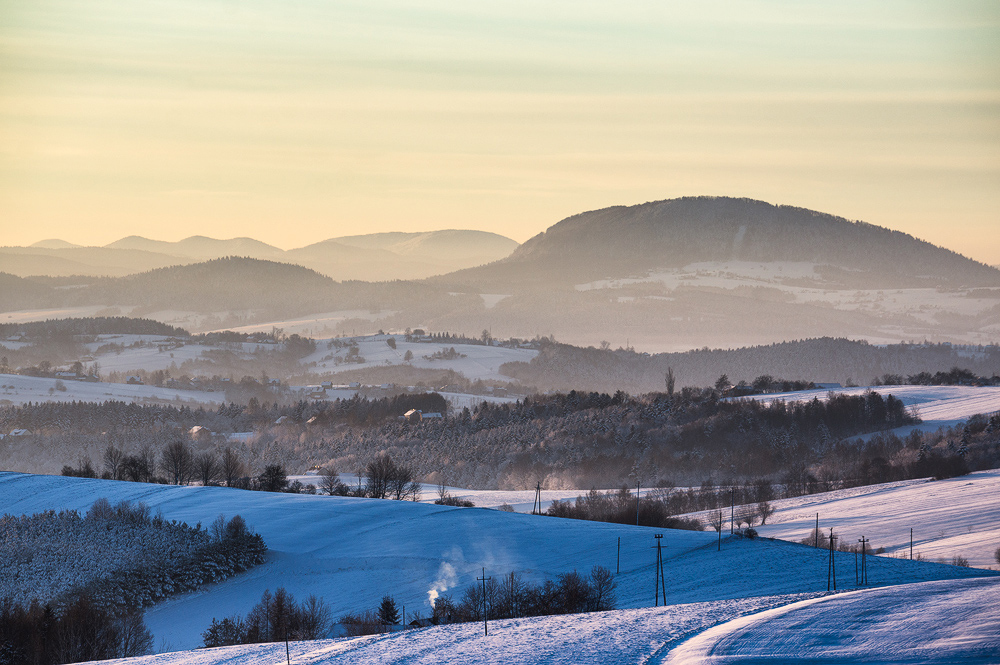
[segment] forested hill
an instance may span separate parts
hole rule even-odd
[[[604,350],[550,343],[529,363],[509,363],[501,366],[501,372],[523,383],[544,390],[579,389],[605,391],[622,390],[639,393],[664,389],[665,373],[672,368],[678,386],[710,386],[724,373],[734,384],[742,380],[749,382],[764,374],[819,383],[834,382],[845,384],[851,380],[865,386],[887,374],[907,376],[925,372],[946,372],[957,366],[980,376],[1000,375],[1000,346],[966,347],[944,344],[899,344],[878,346],[863,342],[829,337],[734,349],[697,350],[681,353],[646,354],[623,350]]]
[[[342,309],[363,309],[398,306],[415,301],[439,290],[418,282],[337,282],[312,270],[295,265],[242,257],[227,257],[188,265],[162,268],[123,277],[75,278],[34,278],[23,281],[42,291],[31,304],[35,307],[98,305],[140,305],[148,309],[212,312],[243,310],[265,312],[271,316],[291,316]]]
[[[650,270],[678,268],[692,263],[726,261],[774,262],[806,262],[851,271],[860,271],[882,279],[904,277],[953,284],[1000,285],[1000,270],[897,231],[810,210],[742,198],[716,197],[686,197],[631,206],[617,206],[570,216],[524,243],[509,257],[488,266],[473,268],[438,279],[455,283],[539,279],[584,281],[634,275]]]
[[[70,318],[28,322],[0,324],[0,339],[6,338],[12,335],[23,335],[32,340],[82,335],[123,334],[148,335],[190,336],[186,330],[148,319],[124,317],[93,317],[89,318]]]

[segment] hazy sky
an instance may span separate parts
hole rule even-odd
[[[195,234],[217,237],[251,236],[287,249],[338,235],[381,231],[476,227],[522,241],[573,212],[701,193],[734,195],[802,206],[900,229],[992,264],[1000,261],[1000,3],[945,1],[633,2],[410,2],[301,0],[0,0],[0,244],[27,244],[50,237],[101,245],[131,233],[171,241]]]

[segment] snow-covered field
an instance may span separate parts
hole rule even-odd
[[[267,563],[235,578],[161,603],[147,612],[147,621],[158,642],[176,649],[197,647],[211,619],[247,611],[265,589],[283,586],[300,599],[316,593],[330,605],[335,615],[374,608],[385,593],[392,594],[408,613],[428,614],[430,591],[460,594],[482,571],[499,576],[515,570],[534,582],[573,570],[588,571],[596,564],[615,570],[618,541],[621,537],[621,573],[617,576],[619,608],[635,608],[651,606],[655,563],[654,533],[663,532],[668,604],[826,591],[827,552],[777,540],[724,537],[720,553],[716,533],[664,530],[517,514],[477,508],[465,509],[406,502],[252,492],[211,487],[177,487],[52,476],[0,473],[0,506],[10,514],[29,514],[48,509],[85,509],[97,498],[142,500],[169,519],[208,524],[219,514],[241,514],[271,548]],[[987,571],[887,558],[872,566],[871,583],[877,585],[988,575]],[[853,554],[837,554],[840,587],[853,586]]]
[[[884,396],[890,394],[899,399],[916,415],[924,421],[921,425],[900,428],[897,432],[904,434],[912,430],[931,431],[956,425],[976,414],[988,414],[1000,411],[1000,387],[946,386],[880,386],[837,389],[831,392],[854,396],[861,395],[870,389]],[[813,399],[826,400],[831,390],[811,390],[794,392],[759,395],[738,399],[753,399],[763,403],[781,400],[788,402],[805,402]]]
[[[517,619],[489,622],[489,636],[484,636],[482,623],[462,624],[404,631],[388,635],[293,643],[289,649],[292,662],[319,665],[379,665],[392,663],[412,665],[468,664],[491,663],[570,665],[585,663],[656,663],[680,640],[694,632],[744,614],[795,601],[802,596],[775,596],[588,614]],[[211,649],[121,660],[109,662],[133,665],[219,665],[236,662],[247,665],[269,665],[286,662],[285,644],[281,643]]]
[[[668,292],[681,287],[693,287],[729,290],[750,287],[766,288],[780,294],[789,302],[819,306],[844,311],[854,311],[881,316],[889,315],[912,317],[917,322],[911,331],[886,326],[884,339],[868,338],[874,343],[895,343],[902,339],[921,339],[925,331],[915,326],[924,325],[936,326],[950,317],[974,317],[987,313],[996,306],[998,289],[949,289],[927,288],[850,289],[832,287],[817,270],[820,266],[807,262],[784,262],[719,261],[693,263],[678,269],[654,271],[640,277],[590,282],[574,286],[579,291],[622,288],[642,284],[660,285]],[[953,332],[955,343],[988,344],[995,341],[997,331],[984,327],[978,330],[971,329],[963,333]],[[663,295],[652,295],[645,298],[661,298]]]
[[[1000,657],[1000,580],[993,578],[925,583],[866,590],[808,600],[731,621],[709,629],[682,644],[671,652],[665,661],[666,665],[690,665],[758,662],[859,663],[886,665],[977,663],[998,663]]]
[[[776,514],[758,531],[765,536],[797,541],[812,533],[818,512],[821,529],[828,533],[829,528],[852,544],[864,535],[876,547],[885,547],[888,554],[909,555],[910,528],[913,528],[913,552],[931,560],[951,560],[956,554],[967,558],[973,567],[997,567],[993,552],[1000,547],[1000,469],[973,473],[966,476],[935,481],[925,479],[854,488],[775,501]]]
[[[510,378],[500,374],[499,369],[502,364],[517,361],[528,362],[538,354],[537,350],[482,345],[421,341],[406,342],[404,335],[371,335],[361,337],[341,338],[336,341],[342,344],[355,344],[358,348],[358,353],[366,362],[339,364],[328,356],[335,355],[343,359],[347,353],[347,347],[329,349],[328,344],[331,340],[317,340],[317,351],[301,361],[305,363],[316,362],[315,372],[360,369],[404,364],[407,351],[412,352],[412,360],[407,363],[417,368],[445,370],[449,369],[458,372],[470,380],[484,380],[509,382]],[[453,347],[463,357],[451,359],[429,359],[434,354]],[[387,343],[389,336],[395,339],[396,348],[390,347]]]
[[[1000,657],[1000,606],[994,601],[1000,591],[1000,578],[931,582],[857,591],[797,601],[789,596],[629,610],[598,614],[543,617],[493,622],[487,637],[479,624],[437,627],[378,636],[292,643],[286,656],[285,644],[252,645],[165,654],[110,662],[132,665],[220,665],[237,662],[247,665],[272,665],[290,657],[292,663],[319,665],[421,665],[507,663],[545,663],[550,665],[611,664],[645,664],[690,665],[755,662],[860,663],[894,665],[997,662]]]
[[[133,403],[171,403],[177,405],[219,405],[225,400],[224,393],[214,393],[153,386],[98,382],[92,383],[71,380],[4,374],[0,374],[0,404],[22,405],[29,402],[66,402],[81,401],[92,402],[121,401]],[[57,389],[57,381],[65,387],[65,391]]]

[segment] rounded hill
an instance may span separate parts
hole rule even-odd
[[[808,262],[850,272],[870,273],[872,277],[904,277],[958,284],[1000,284],[1000,271],[898,231],[802,208],[772,204],[745,198],[713,197],[685,197],[630,206],[618,206],[582,213],[566,218],[518,247],[511,256],[484,269],[464,271],[470,277],[486,271],[498,278],[503,274],[564,276],[576,280],[633,275],[656,269],[674,269],[698,262],[742,261],[759,262]]]

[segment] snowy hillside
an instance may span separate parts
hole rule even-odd
[[[483,636],[480,624],[470,624],[413,630],[391,635],[292,643],[288,652],[292,662],[316,665],[428,664],[543,663],[554,665],[660,663],[683,665],[756,661],[825,663],[861,662],[877,665],[899,665],[914,663],[995,663],[1000,652],[1000,634],[996,630],[1000,610],[993,600],[1000,591],[1000,580],[995,578],[925,583],[865,590],[804,600],[767,609],[772,604],[793,602],[794,597],[773,597],[593,614],[535,618],[492,622],[489,636]],[[236,662],[248,665],[278,664],[286,657],[285,644],[261,644],[165,654],[110,662],[131,665],[219,665]]]
[[[429,614],[428,592],[459,593],[486,567],[487,574],[502,575],[516,570],[533,582],[573,570],[588,571],[596,564],[615,570],[617,539],[621,537],[621,574],[617,576],[619,607],[633,608],[651,605],[655,557],[653,534],[662,530],[500,512],[492,510],[451,508],[417,503],[254,492],[217,488],[160,486],[98,480],[0,473],[0,506],[15,515],[55,508],[85,509],[97,498],[142,500],[169,519],[208,523],[219,514],[242,514],[250,527],[262,535],[270,550],[267,563],[243,575],[157,605],[147,613],[147,622],[157,639],[176,649],[197,647],[211,618],[246,612],[265,589],[283,586],[298,598],[316,594],[324,598],[336,615],[375,607],[383,594],[390,593],[411,613]],[[664,540],[668,603],[676,604],[827,590],[827,553],[805,546],[764,539],[754,541],[725,537],[719,553],[715,532],[667,531]],[[984,575],[985,571],[886,558],[872,564],[871,583],[877,585]],[[838,554],[839,586],[853,585],[853,554]]]
[[[872,390],[884,396],[891,395],[902,401],[905,406],[924,422],[920,425],[901,428],[898,434],[904,434],[913,429],[924,431],[934,431],[942,427],[954,426],[977,414],[989,414],[1000,411],[1000,387],[950,386],[924,386],[906,385],[902,386],[882,386],[836,389],[834,393],[856,396]],[[779,400],[790,402],[807,402],[814,399],[825,400],[832,391],[826,390],[813,390],[759,395],[743,399],[753,399],[764,404]]]
[[[913,527],[913,551],[932,561],[943,559],[949,561],[956,555],[965,557],[973,567],[996,567],[994,552],[1000,545],[1000,470],[990,470],[938,481],[923,479],[854,488],[773,501],[776,512],[759,531],[765,536],[798,541],[812,533],[818,512],[821,528],[825,533],[831,527],[851,544],[863,535],[876,547],[885,547],[888,554],[908,555],[910,531]]]
[[[707,630],[677,647],[664,662],[668,665],[696,665],[708,662],[721,665],[732,663],[759,662],[869,663],[875,665],[986,663],[1000,662],[1000,608],[995,601],[1000,590],[1000,579],[984,579],[926,583],[862,591],[804,601],[732,621]]]
[[[79,381],[5,374],[0,374],[0,404],[21,405],[31,402],[69,402],[78,401],[93,402],[120,401],[134,403],[168,403],[176,405],[218,405],[225,401],[225,394],[143,385],[133,385],[121,383],[87,383]],[[66,389],[60,390],[59,383]]]
[[[317,363],[313,371],[328,372],[406,364],[418,368],[444,370],[452,370],[473,381],[482,380],[510,382],[511,378],[499,373],[500,365],[510,362],[528,362],[538,354],[537,350],[472,344],[461,344],[443,341],[406,341],[404,335],[370,335],[361,337],[340,338],[335,340],[317,340],[317,351],[300,362],[304,364]],[[365,360],[361,363],[339,364],[344,360],[351,345],[358,347],[357,355]],[[434,355],[454,347],[458,357],[435,358]],[[343,345],[338,349],[329,349],[328,346],[332,341]],[[390,347],[387,341],[391,336],[394,340],[395,348]],[[412,356],[412,360],[404,360],[408,351]]]

